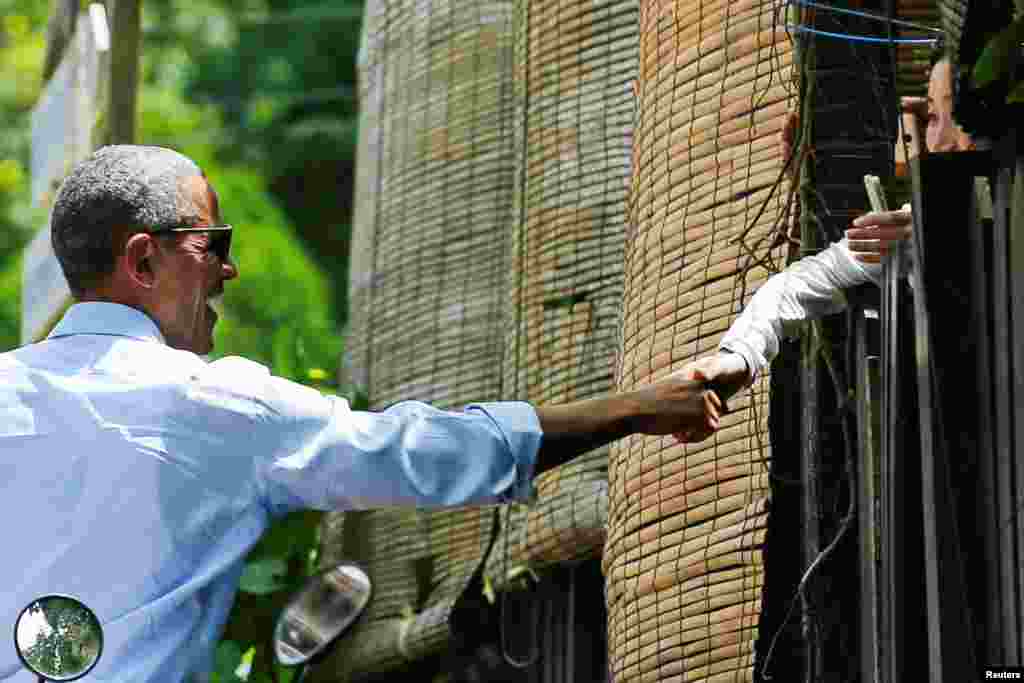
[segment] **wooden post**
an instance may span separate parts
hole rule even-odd
[[[47,25],[46,42],[42,79],[45,84],[54,74],[74,33],[77,21],[79,6],[78,0],[57,0],[54,6]]]
[[[141,32],[141,0],[107,0],[111,26],[111,34],[117,37],[111,44],[111,78],[109,90],[108,127],[105,141],[110,144],[130,144],[135,140],[138,78]]]

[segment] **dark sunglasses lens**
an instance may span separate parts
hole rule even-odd
[[[232,233],[231,231],[224,231],[211,234],[211,249],[219,258],[223,262],[227,262],[229,258]]]

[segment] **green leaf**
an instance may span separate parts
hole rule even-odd
[[[1017,104],[1024,103],[1024,81],[1016,83],[1007,98],[1007,104]]]
[[[214,683],[234,683],[239,680],[235,675],[234,671],[242,657],[242,651],[241,647],[237,642],[229,640],[224,640],[219,643],[216,650],[215,655],[214,669],[212,673]]]
[[[247,562],[240,581],[240,590],[244,592],[259,595],[266,595],[287,587],[287,564],[285,560],[273,557]]]
[[[234,671],[235,676],[247,682],[251,673],[256,650],[254,646],[251,646],[242,656],[238,666]]]
[[[978,90],[1006,77],[1013,62],[1013,52],[1020,49],[1020,44],[1024,37],[1024,19],[1017,19],[989,41],[975,65],[972,74],[972,86]]]
[[[292,512],[273,523],[250,554],[251,560],[269,557],[275,557],[286,560],[295,553],[306,553],[308,549],[316,544],[317,534],[323,513],[319,511],[303,511]]]

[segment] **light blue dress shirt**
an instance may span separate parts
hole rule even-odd
[[[193,353],[169,348],[151,318],[132,308],[107,302],[74,304],[46,340],[0,355],[0,512],[4,520],[5,560],[0,566],[0,621],[11,635],[19,611],[37,596],[60,592],[78,597],[95,610],[104,627],[105,647],[98,667],[82,681],[160,682],[204,679],[238,585],[244,557],[274,518],[298,508],[345,509],[401,505],[428,507],[497,503],[528,498],[541,431],[535,410],[524,402],[469,405],[464,412],[444,412],[416,402],[403,402],[379,413],[352,411],[344,400],[271,375],[265,366],[233,356],[209,363]],[[0,680],[33,683],[36,679],[23,669],[9,635],[0,650]]]

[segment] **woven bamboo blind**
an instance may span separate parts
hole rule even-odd
[[[539,403],[570,401],[607,393],[612,386],[623,286],[622,272],[631,135],[634,112],[632,85],[638,65],[638,0],[516,0],[515,9],[516,182],[511,226],[512,240],[509,287],[511,321],[506,330],[504,396]],[[526,564],[535,567],[600,553],[604,543],[607,514],[607,449],[599,449],[537,478],[538,501],[531,507],[515,506],[509,512],[488,567],[489,576],[500,586],[506,569]]]
[[[374,243],[376,232],[382,150],[381,127],[384,94],[382,53],[379,38],[382,34],[385,4],[379,0],[368,0],[364,12],[362,41],[357,63],[360,108],[350,256],[348,304],[348,325],[345,356],[342,369],[350,383],[363,392],[368,392],[370,351],[371,301],[374,271]]]
[[[371,409],[382,409],[400,400],[419,399],[440,408],[458,408],[470,402],[500,398],[503,288],[508,254],[507,230],[513,191],[511,0],[371,0],[367,9],[361,74],[363,106],[350,290],[352,299],[350,364],[353,378],[366,384]],[[365,517],[344,520],[346,538],[365,537],[372,552],[364,558],[376,587],[367,616],[319,671],[355,675],[385,671],[447,647],[450,608],[478,565],[490,539],[491,509],[420,511],[414,527],[369,528]],[[401,551],[414,538],[422,538],[432,562],[431,591],[422,600],[416,597],[415,553]],[[406,518],[396,511],[381,511],[397,520]],[[338,544],[340,539],[327,537],[325,544]]]
[[[714,352],[723,332],[784,255],[774,245],[788,195],[777,136],[793,103],[790,81],[791,50],[776,11],[782,5],[767,0],[641,0],[640,9],[639,109],[634,143],[629,236],[626,247],[622,342],[617,381],[623,391],[661,377],[692,360]],[[609,532],[603,560],[606,582],[610,668],[615,681],[750,681],[763,584],[762,555],[769,493],[767,415],[768,380],[763,375],[749,392],[734,397],[718,434],[704,442],[685,446],[670,438],[634,437],[619,442],[612,448],[609,466]]]
[[[897,46],[896,88],[899,95],[925,96],[930,73],[930,55],[932,47],[902,44]],[[940,17],[937,0],[897,0],[896,12],[899,19],[931,27],[940,27]],[[910,29],[902,29],[917,35],[921,32]]]

